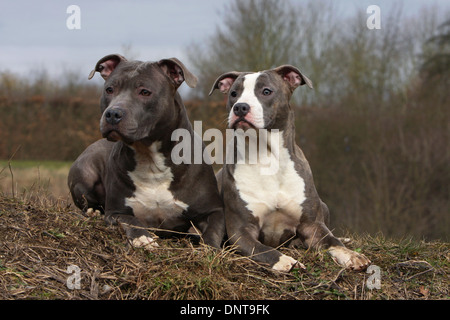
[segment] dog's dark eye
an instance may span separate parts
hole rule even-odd
[[[262,91],[263,95],[267,96],[271,94],[273,91],[267,88],[266,88]]]
[[[139,93],[140,95],[145,96],[150,96],[151,94],[151,92],[150,91],[146,89],[142,89]]]
[[[111,94],[114,93],[114,89],[111,87],[107,87],[105,90],[107,94]]]
[[[236,97],[237,96],[237,92],[235,91],[233,91],[230,93],[231,97]]]

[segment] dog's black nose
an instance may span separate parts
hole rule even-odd
[[[250,106],[246,103],[238,103],[233,106],[233,111],[235,115],[239,117],[243,117],[248,114],[248,113],[250,110]]]
[[[106,122],[107,122],[112,125],[118,124],[122,119],[124,114],[123,110],[116,108],[112,108],[114,109],[107,110],[105,114],[105,116]]]

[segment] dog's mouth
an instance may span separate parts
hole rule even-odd
[[[255,125],[249,121],[244,118],[240,118],[236,119],[231,126],[232,129],[241,129],[245,131],[246,130],[251,128],[256,129]]]
[[[118,131],[113,129],[103,133],[102,136],[108,140],[109,141],[116,142],[120,140],[127,144],[131,144],[134,142],[130,140],[130,139],[126,137]]]
[[[103,132],[103,137],[110,141],[116,142],[122,139],[122,135],[117,131],[115,130],[111,130],[104,133]]]

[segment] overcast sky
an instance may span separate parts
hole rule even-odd
[[[131,45],[133,56],[141,60],[157,60],[168,57],[186,58],[185,48],[194,41],[200,41],[213,33],[220,22],[221,13],[229,0],[140,0],[128,1],[106,0],[39,0],[33,1],[16,0],[12,1],[0,0],[0,72],[5,71],[21,74],[29,74],[38,70],[47,70],[50,74],[59,76],[66,70],[75,70],[87,75],[98,59],[109,53],[121,53],[125,45]],[[381,14],[390,7],[393,0],[338,0],[345,10],[344,14],[366,9],[370,4],[378,4],[381,9]],[[404,0],[404,9],[407,14],[419,14],[424,5],[436,5],[446,10],[450,9],[450,0]],[[81,11],[80,30],[69,30],[65,24],[70,14],[66,13],[68,7],[73,4],[78,5]]]

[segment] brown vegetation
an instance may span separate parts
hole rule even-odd
[[[56,80],[48,78],[44,72],[33,81],[7,73],[0,73],[0,111],[2,115],[0,119],[0,159],[7,160],[14,154],[14,160],[74,160],[84,149],[88,145],[100,137],[99,128],[100,110],[99,106],[100,88],[89,84],[78,84],[74,85],[69,82],[61,84]]]
[[[450,271],[450,247],[448,243],[415,241],[411,240],[392,241],[382,236],[355,236],[349,247],[364,252],[381,271],[381,289],[369,289],[366,285],[370,275],[341,269],[324,251],[306,251],[302,249],[280,249],[289,255],[296,257],[306,265],[307,271],[294,270],[289,273],[279,273],[236,254],[229,248],[218,251],[203,245],[198,245],[187,239],[159,239],[160,247],[151,252],[130,247],[123,232],[117,227],[107,227],[101,218],[88,218],[83,216],[67,202],[54,202],[42,197],[37,201],[24,201],[0,195],[0,294],[0,299],[200,299],[283,300],[302,299],[313,300],[322,299],[345,300],[382,299],[449,299],[448,275]],[[72,265],[80,269],[80,288],[69,289],[67,283],[71,283],[74,272],[67,268]]]

